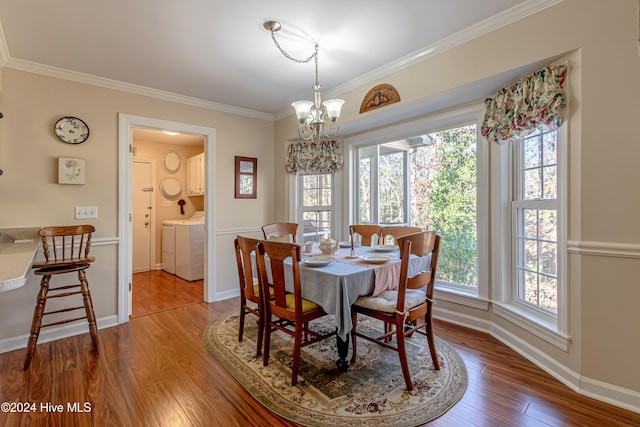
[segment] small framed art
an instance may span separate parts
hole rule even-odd
[[[257,190],[257,158],[237,156],[235,156],[235,198],[256,198]]]
[[[58,184],[85,184],[85,159],[60,157],[58,160]]]

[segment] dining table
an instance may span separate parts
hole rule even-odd
[[[340,370],[345,371],[350,367],[347,358],[349,347],[349,335],[353,327],[351,312],[351,306],[359,296],[376,296],[388,290],[398,289],[401,261],[398,247],[393,245],[357,246],[352,247],[348,242],[341,242],[339,249],[331,255],[324,255],[315,244],[310,251],[301,251],[300,272],[302,297],[318,304],[328,314],[334,314],[339,359],[335,362]],[[430,269],[430,254],[422,257],[411,255],[409,262],[409,277]],[[285,277],[285,286],[288,291],[293,291],[292,269]]]

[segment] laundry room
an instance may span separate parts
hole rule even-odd
[[[132,317],[202,301],[204,269],[204,137],[196,135],[187,135],[144,129],[134,129],[133,133],[132,214],[133,250]]]

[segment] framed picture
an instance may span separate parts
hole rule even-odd
[[[235,156],[235,198],[256,198],[257,184],[257,158],[237,156]]]
[[[70,158],[60,157],[58,160],[58,184],[85,184],[85,160],[78,158]]]

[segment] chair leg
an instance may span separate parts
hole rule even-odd
[[[46,304],[46,300],[49,288],[49,283],[51,276],[46,275],[41,278],[40,290],[37,297],[37,302],[34,311],[31,329],[27,347],[23,369],[24,370],[28,369],[32,359],[35,354],[36,346],[42,323],[42,319]]]
[[[263,361],[263,366],[268,366],[269,355],[270,351],[271,321],[271,314],[265,314],[264,321],[265,322],[264,329],[264,338]]]
[[[245,321],[245,316],[246,312],[245,308],[246,304],[246,301],[244,297],[241,297],[240,305],[241,309],[240,310],[239,325],[238,342],[242,342],[243,338],[243,334]]]
[[[425,317],[426,329],[426,334],[431,356],[434,367],[435,370],[439,370],[440,366],[436,350],[432,322],[430,317]]]
[[[93,351],[95,353],[99,353],[97,324],[93,307],[91,295],[86,275],[84,269],[77,272],[79,277],[85,310],[89,325],[90,334],[92,339]]]
[[[296,325],[294,345],[294,349],[292,370],[292,374],[291,385],[294,386],[297,384],[297,380],[301,349],[302,345],[303,331],[302,325]],[[304,331],[304,332],[306,336],[306,331]]]
[[[396,327],[396,335],[398,351],[403,375],[408,392],[409,391],[413,390],[412,381],[410,375],[406,354],[405,338],[404,333],[404,321],[402,317],[396,320],[395,329]]]
[[[261,307],[259,310],[258,329],[258,333],[256,353],[256,358],[261,357],[262,353],[263,338],[265,333],[265,326],[264,311]]]

